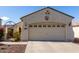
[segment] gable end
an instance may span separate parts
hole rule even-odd
[[[48,8],[58,12],[65,15],[69,17],[74,18],[73,16],[67,14],[62,12],[50,7],[45,7],[47,8],[44,8],[34,12],[24,16],[19,19],[21,19],[28,16],[40,11],[45,9]]]

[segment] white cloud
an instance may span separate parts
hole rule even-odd
[[[0,18],[4,21],[9,20],[11,18],[4,16],[3,16]]]

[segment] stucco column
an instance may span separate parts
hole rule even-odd
[[[66,23],[65,29],[66,41],[68,40],[67,33],[68,35],[67,30],[68,32],[67,28],[68,30],[68,25]]]
[[[7,27],[5,27],[5,31],[4,40],[7,40],[7,30],[8,32]]]
[[[21,40],[24,41],[28,41],[28,25],[26,26],[23,25],[23,28],[21,34]]]
[[[66,25],[66,41],[73,41],[74,39],[74,35],[73,31],[72,26],[70,26]]]

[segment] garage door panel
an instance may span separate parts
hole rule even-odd
[[[42,27],[33,27],[29,28],[29,40],[64,40],[65,38],[65,29],[62,27],[44,27],[46,28]]]

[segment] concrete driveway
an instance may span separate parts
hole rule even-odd
[[[28,44],[25,52],[28,53],[79,53],[79,44],[77,44],[70,42],[49,42],[35,41],[30,41],[26,44]]]

